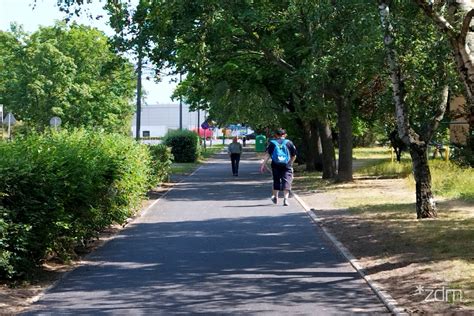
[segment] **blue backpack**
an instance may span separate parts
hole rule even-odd
[[[287,146],[288,140],[284,139],[283,139],[281,143],[281,144],[276,140],[271,140],[271,141],[275,146],[271,157],[273,162],[277,165],[281,166],[285,166],[289,163],[290,159],[290,154]]]

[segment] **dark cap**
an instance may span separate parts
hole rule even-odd
[[[276,134],[274,135],[281,136],[286,135],[286,131],[284,129],[280,128],[276,129],[274,133]]]

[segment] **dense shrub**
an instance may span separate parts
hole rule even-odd
[[[163,144],[159,144],[157,145],[150,145],[149,148],[152,159],[151,168],[152,166],[153,180],[149,183],[153,186],[157,185],[162,182],[167,180],[169,175],[171,171],[171,165],[174,158],[171,152],[171,148]]]
[[[451,154],[452,158],[452,160],[461,166],[474,167],[474,155],[473,144],[469,143],[467,145],[463,146],[458,146],[454,147]],[[474,143],[474,135],[471,139],[471,142]]]
[[[155,174],[152,170],[150,153],[145,145],[140,145],[127,137],[80,130],[73,132],[63,132],[41,135],[34,135],[8,143],[0,143],[0,172],[2,180],[0,184],[0,273],[4,275],[18,274],[35,266],[49,253],[67,257],[75,245],[96,235],[98,231],[115,222],[122,222],[138,208],[142,197],[149,187],[150,179]]]
[[[199,156],[200,152],[199,141],[198,135],[192,131],[184,130],[180,131],[178,130],[167,132],[167,134],[163,140],[164,144],[172,148],[172,153],[176,162],[195,162]]]

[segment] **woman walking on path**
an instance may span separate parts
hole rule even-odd
[[[238,176],[238,174],[240,158],[242,151],[242,145],[238,142],[238,138],[234,137],[232,142],[228,147],[228,152],[230,156],[232,168],[233,176]]]

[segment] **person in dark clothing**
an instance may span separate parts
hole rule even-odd
[[[234,137],[232,142],[228,147],[228,151],[231,161],[233,176],[238,176],[239,167],[240,157],[242,153],[242,145],[238,142],[238,138]]]
[[[278,204],[278,197],[279,191],[284,191],[284,196],[283,205],[288,207],[289,192],[290,192],[293,179],[293,164],[296,158],[296,148],[292,142],[286,139],[286,131],[283,129],[277,129],[274,134],[275,138],[270,141],[266,150],[266,154],[261,166],[261,173],[267,168],[267,163],[271,158],[271,169],[273,177],[273,187],[271,200],[274,204]]]

